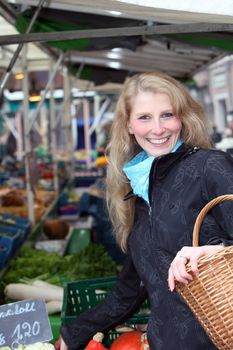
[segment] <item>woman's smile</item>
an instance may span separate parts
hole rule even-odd
[[[152,138],[147,138],[148,142],[149,142],[155,145],[161,145],[165,143],[169,140],[170,136],[162,138],[158,139]]]

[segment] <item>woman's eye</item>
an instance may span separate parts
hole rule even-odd
[[[172,118],[174,115],[172,112],[168,112],[163,114],[162,113],[161,118],[166,119]]]
[[[138,118],[142,120],[146,120],[150,119],[150,116],[149,115],[143,115]]]

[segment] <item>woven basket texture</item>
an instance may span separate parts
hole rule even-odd
[[[191,272],[193,276],[193,280],[186,285],[178,282],[176,284],[176,289],[184,299],[199,321],[212,341],[219,350],[233,350],[233,246],[229,246],[221,250],[216,253],[207,255],[199,259],[198,266],[199,273],[197,277]],[[193,231],[193,246],[198,246],[199,234],[201,224],[205,216],[210,209],[217,204],[226,200],[233,200],[233,195],[224,195],[216,198],[208,203],[202,210],[198,216]],[[191,271],[189,264],[187,264],[187,272]]]

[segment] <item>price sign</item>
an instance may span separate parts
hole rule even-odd
[[[32,344],[36,342],[44,342],[52,340],[52,334],[51,327],[49,321],[45,303],[43,300],[25,300],[18,302],[12,303],[0,306],[0,347],[9,346],[13,349],[18,349],[19,344],[26,345]]]

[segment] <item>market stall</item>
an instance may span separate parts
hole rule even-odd
[[[76,315],[102,301],[115,284],[117,275],[122,268],[105,249],[109,242],[97,240],[97,225],[103,226],[101,220],[104,216],[100,209],[104,199],[95,202],[94,210],[89,203],[85,215],[80,216],[80,203],[83,193],[90,194],[88,186],[104,176],[103,168],[96,167],[95,159],[92,155],[91,135],[100,128],[100,121],[105,111],[114,110],[115,98],[121,89],[121,85],[113,85],[104,91],[104,85],[100,88],[94,84],[115,83],[122,83],[128,75],[140,71],[161,70],[185,81],[191,79],[194,72],[233,50],[231,41],[233,12],[227,1],[224,7],[222,3],[203,4],[198,2],[182,1],[177,9],[163,1],[149,1],[146,6],[140,1],[101,1],[94,5],[92,1],[51,1],[43,5],[43,9],[38,14],[36,25],[40,32],[26,32],[36,5],[33,0],[24,1],[16,0],[16,13],[20,7],[19,16],[12,16],[12,1],[0,3],[4,16],[11,18],[12,22],[22,34],[0,36],[0,44],[7,46],[14,43],[24,44],[37,40],[46,52],[46,70],[50,71],[48,81],[40,93],[41,99],[30,116],[28,100],[28,72],[35,61],[28,59],[27,49],[23,49],[17,62],[17,69],[23,69],[24,74],[23,87],[23,117],[26,189],[1,193],[0,224],[8,227],[1,236],[1,251],[1,303],[5,305],[44,297],[52,333],[45,334],[36,330],[37,320],[33,320],[34,331],[38,337],[28,339],[30,344],[35,341],[55,341],[58,337],[60,325],[73,320]],[[33,184],[35,169],[32,165],[30,135],[49,92],[49,110],[52,166],[52,190],[44,192],[35,188]],[[72,140],[72,120],[77,117],[80,109],[84,132],[84,148],[82,156],[74,157],[74,144]],[[140,337],[145,332],[150,308],[147,300],[140,311],[127,321],[124,325],[138,331]],[[57,160],[58,142],[56,130],[57,125],[64,131],[63,136],[66,150],[63,154],[67,181],[64,186],[60,186],[58,173],[59,167]],[[55,111],[56,107],[54,78],[62,65],[63,79],[62,100],[57,117]],[[81,92],[75,89],[75,80],[86,75],[90,67],[92,71],[88,77],[90,81]],[[60,20],[66,18],[72,24],[67,27],[56,27],[57,23],[52,23],[47,33],[42,25],[50,23],[51,18]],[[118,328],[107,333],[105,340],[106,346],[110,346],[123,331]],[[27,346],[25,334],[19,333],[17,341]],[[82,25],[88,22],[87,28],[80,28],[74,17],[82,19]],[[0,327],[0,346],[4,345],[4,333]],[[6,67],[7,59],[0,61],[0,68]],[[94,111],[94,120],[91,125],[91,107]],[[75,118],[71,118],[71,105],[75,111]],[[26,11],[21,10],[24,4],[30,5]],[[0,82],[3,90],[6,79]],[[81,185],[88,183],[84,191]],[[116,10],[121,19],[116,18]],[[49,194],[50,201],[44,198]],[[6,345],[13,345],[7,341]],[[7,52],[4,46],[3,53]]]

